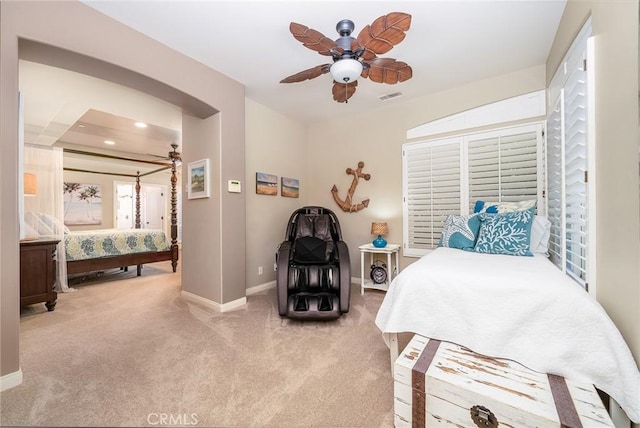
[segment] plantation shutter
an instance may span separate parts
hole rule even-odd
[[[553,79],[550,88],[551,99],[554,108],[547,118],[548,137],[547,141],[548,217],[552,224],[549,249],[551,261],[585,288],[587,283],[588,235],[588,178],[587,173],[588,163],[587,126],[588,86],[586,66],[587,54],[587,40],[591,32],[589,21],[580,33]]]
[[[479,139],[469,138],[468,143],[468,167],[469,207],[473,208],[476,200],[481,200],[495,202],[537,199],[538,195],[538,143],[541,130],[539,126],[534,127],[527,127],[525,133],[517,129],[508,129],[495,133],[491,137]]]
[[[566,266],[567,272],[582,284],[586,283],[587,231],[587,178],[586,109],[586,72],[581,63],[571,71],[564,92],[565,149],[565,185],[566,259]]]
[[[564,245],[562,236],[563,224],[563,180],[562,129],[562,118],[561,103],[559,99],[554,108],[547,121],[547,147],[546,151],[547,167],[547,212],[548,218],[551,224],[550,232],[549,249],[550,259],[554,264],[562,269],[564,256],[563,251]]]
[[[437,247],[443,227],[443,222],[448,214],[460,214],[461,188],[461,168],[460,139],[449,139],[435,142],[412,145],[406,145],[403,153],[404,187],[405,233],[405,255],[425,255],[427,250]]]

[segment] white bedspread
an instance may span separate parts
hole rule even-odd
[[[439,248],[406,268],[393,280],[376,317],[376,324],[383,333],[413,332],[423,336],[460,344],[480,354],[513,360],[539,372],[556,374],[580,382],[590,382],[613,397],[635,423],[640,423],[640,372],[626,343],[618,330],[599,303],[543,256],[527,257],[481,254],[448,248]]]

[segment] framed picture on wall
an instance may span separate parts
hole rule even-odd
[[[63,182],[64,206],[64,224],[69,226],[88,225],[100,225],[102,222],[101,186],[94,184],[85,184],[81,183]]]
[[[258,172],[256,174],[256,193],[264,195],[277,195],[278,186],[278,178],[276,175]]]
[[[283,177],[281,179],[281,196],[286,197],[299,198],[299,179]]]
[[[210,196],[210,183],[209,158],[188,163],[187,173],[188,187],[188,199],[209,198]]]

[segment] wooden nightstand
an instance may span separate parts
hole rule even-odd
[[[54,290],[56,278],[56,264],[55,257],[56,247],[60,240],[52,238],[41,238],[32,240],[24,240],[20,241],[20,306],[24,306],[41,302],[45,302],[46,307],[50,311],[54,310],[57,300],[57,294]]]

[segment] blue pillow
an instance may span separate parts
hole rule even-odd
[[[518,211],[522,211],[536,206],[537,201],[535,200],[528,200],[516,202],[486,202],[481,200],[477,200],[474,206],[474,213],[504,213]]]
[[[467,215],[463,216],[457,215],[448,215],[444,224],[444,228],[440,239],[439,246],[455,248],[472,251],[474,247],[480,229],[481,223],[480,219],[478,215]]]
[[[480,253],[513,255],[518,256],[532,256],[530,249],[530,238],[535,210],[535,206],[525,210],[499,214],[479,214],[481,225],[474,251]]]

